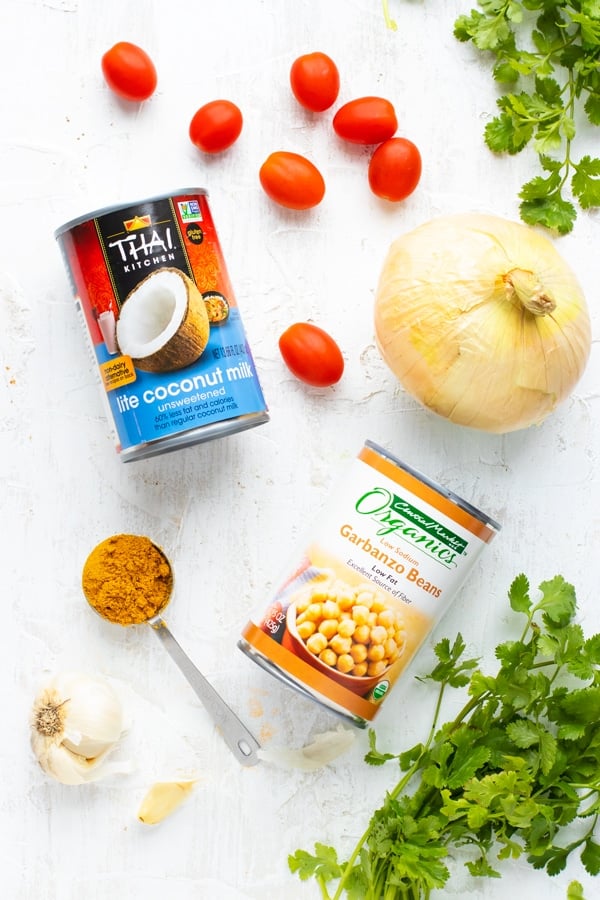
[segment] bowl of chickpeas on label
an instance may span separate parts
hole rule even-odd
[[[383,678],[388,670],[402,655],[406,644],[405,625],[400,611],[391,608],[384,595],[368,583],[352,586],[337,578],[324,582],[309,583],[294,595],[287,612],[287,627],[292,647],[296,654],[331,678],[354,692],[364,696]]]

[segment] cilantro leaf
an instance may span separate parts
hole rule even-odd
[[[542,593],[542,598],[536,605],[536,610],[542,610],[549,621],[562,627],[566,626],[573,618],[576,607],[576,599],[574,587],[561,576],[556,576],[551,580],[542,582],[539,586]]]
[[[369,729],[368,737],[369,743],[369,750],[364,758],[366,763],[373,766],[379,766],[384,764],[389,760],[397,758],[394,754],[388,753],[381,753],[376,746],[376,734],[373,729]]]
[[[584,104],[584,109],[591,124],[596,125],[600,125],[600,92],[590,93],[590,94]]]
[[[581,860],[587,872],[591,875],[595,876],[600,874],[600,844],[596,843],[590,836],[585,843],[581,855]]]
[[[584,43],[597,48],[600,44],[600,19],[597,14],[589,15],[583,12],[579,13],[575,12],[570,12],[571,22],[579,24],[581,31],[581,36]]]
[[[453,687],[459,687],[466,686],[469,681],[469,673],[479,665],[477,659],[461,659],[466,647],[463,637],[459,632],[452,646],[449,640],[445,638],[438,642],[434,649],[439,661],[427,678],[434,681],[447,683]]]
[[[585,900],[583,892],[583,888],[581,884],[577,881],[573,881],[568,885],[567,892],[567,896],[566,900]]]
[[[526,719],[517,719],[507,725],[507,734],[516,746],[520,748],[525,749],[538,744],[539,742],[539,733],[535,724]]]
[[[311,854],[303,850],[297,850],[295,854],[288,855],[288,864],[291,872],[297,874],[301,880],[307,880],[311,877],[318,876],[323,877],[325,881],[340,877],[341,870],[335,849],[316,842],[315,847],[315,853]]]
[[[566,869],[568,855],[568,851],[564,850],[561,848],[555,848],[555,852],[546,863],[546,871],[551,876],[556,876]]]
[[[589,659],[592,665],[596,666],[600,666],[600,635],[595,635],[584,641],[584,646],[586,655]]]
[[[476,10],[472,10],[469,16],[464,15],[459,17],[454,26],[454,34],[457,39],[464,42],[470,40],[481,50],[494,50],[502,46],[510,38],[510,29],[507,22],[497,19],[491,19]]]
[[[562,91],[560,85],[553,77],[535,77],[535,87],[536,91],[531,99],[539,101],[538,111],[542,113],[562,108]],[[535,106],[530,106],[530,110],[535,110]]]
[[[571,187],[574,194],[578,199],[581,206],[585,209],[600,206],[600,158],[592,158],[586,154],[574,167],[575,171],[571,181]]]
[[[484,139],[489,149],[496,153],[506,152],[513,155],[521,151],[531,137],[532,129],[519,128],[515,122],[513,116],[508,112],[504,111],[485,126],[484,133]]]
[[[542,225],[561,234],[566,234],[572,231],[576,217],[576,210],[573,204],[564,200],[558,193],[546,197],[530,200],[524,199],[519,206],[521,217],[526,224],[535,225]]]
[[[570,691],[560,699],[554,712],[555,717],[560,714],[568,722],[585,724],[590,721],[596,721],[600,719],[600,686],[591,686]]]
[[[513,611],[518,612],[528,613],[531,608],[531,600],[529,594],[530,587],[527,577],[521,573],[513,580],[509,590],[509,595],[510,605]]]
[[[583,681],[593,676],[593,669],[587,657],[585,650],[585,639],[583,631],[580,625],[572,623],[565,625],[556,625],[546,622],[547,631],[540,634],[537,644],[539,654],[554,660],[558,665],[566,664],[574,675],[578,671]]]
[[[540,731],[539,750],[541,768],[543,775],[548,775],[552,770],[556,762],[558,753],[558,746],[557,741],[553,734],[546,730]]]
[[[476,860],[467,862],[466,866],[471,875],[475,877],[485,877],[500,878],[501,874],[491,866],[486,857],[482,856]]]
[[[509,58],[500,58],[498,62],[494,65],[493,72],[493,76],[496,81],[500,83],[511,84],[517,81],[521,73],[520,68],[515,65],[513,60]]]
[[[457,788],[461,787],[490,759],[491,753],[488,747],[481,746],[467,748],[463,748],[459,753],[458,749],[448,773],[447,784],[449,788]]]

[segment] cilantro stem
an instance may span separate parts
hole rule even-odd
[[[348,878],[358,858],[363,847],[368,840],[371,833],[372,823],[370,821],[367,827],[357,842],[352,853],[345,866],[339,881],[336,892],[330,900],[338,900],[341,896]],[[419,767],[420,756],[412,765],[388,796],[393,797],[397,797],[399,793],[404,790]],[[328,897],[325,893],[323,897]]]
[[[441,712],[443,697],[448,682],[442,682],[439,688],[430,731],[419,755],[388,795],[389,799],[395,799],[403,792],[419,769],[423,758],[428,751],[435,737]],[[339,881],[336,892],[330,900],[340,900],[343,890],[363,847],[367,842],[371,834],[372,824],[372,819],[357,842],[345,866]],[[413,900],[427,900],[429,892],[424,896],[420,890],[415,896]],[[323,893],[325,900],[329,900],[328,895]],[[411,900],[410,895],[406,894],[406,900]],[[378,900],[378,896],[373,899]]]
[[[382,0],[383,12],[386,25],[390,30],[397,31],[397,24],[390,14],[388,0]]]

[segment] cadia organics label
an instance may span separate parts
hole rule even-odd
[[[94,353],[117,436],[117,446],[125,460],[140,458],[182,445],[241,430],[268,420],[267,410],[205,193],[193,191],[106,210],[68,224],[57,232]]]
[[[448,607],[454,594],[500,526],[368,442],[330,499],[306,545],[299,552],[283,582],[263,611],[252,618],[243,632],[241,647],[268,660],[271,666],[323,702],[348,714],[356,722],[372,720],[382,701]]]

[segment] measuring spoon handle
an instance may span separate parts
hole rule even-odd
[[[157,616],[152,619],[150,623],[154,632],[188,681],[211,716],[213,721],[220,731],[225,741],[239,762],[246,766],[256,765],[260,760],[258,753],[260,746],[256,739],[193,663],[169,630],[163,619]]]

